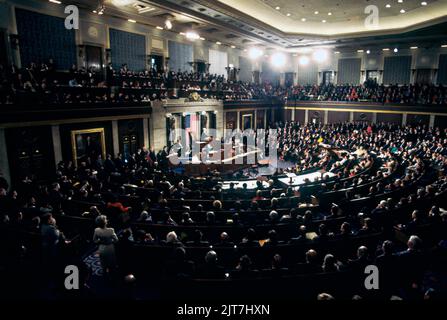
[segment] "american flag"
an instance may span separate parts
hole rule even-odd
[[[196,139],[200,139],[199,134],[199,125],[200,117],[195,113],[191,114],[189,114],[185,116],[185,129],[187,133],[191,133],[192,138],[198,140]],[[189,136],[189,134],[186,138],[186,142],[188,146],[190,145]]]

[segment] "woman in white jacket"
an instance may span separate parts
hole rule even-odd
[[[106,216],[102,215],[96,218],[96,222],[98,226],[95,230],[93,240],[98,246],[99,255],[101,264],[104,272],[109,272],[116,267],[116,260],[114,243],[118,242],[118,238],[113,228],[108,228],[107,225],[108,221]]]

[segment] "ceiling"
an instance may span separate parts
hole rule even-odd
[[[282,32],[290,34],[307,34],[325,36],[356,35],[367,32],[380,31],[399,30],[438,19],[447,16],[447,0],[439,0],[425,1],[426,5],[422,5],[422,0],[406,0],[401,3],[395,0],[316,0],[310,1],[298,0],[218,0],[220,3],[244,13]],[[367,15],[364,10],[369,6],[375,6],[379,17],[378,26],[372,28],[364,26]],[[406,13],[401,13],[402,8]],[[386,8],[388,3],[390,7]]]
[[[282,49],[290,51],[309,46],[355,47],[361,43],[369,45],[376,43],[384,46],[387,41],[397,45],[400,41],[418,45],[431,44],[435,46],[447,40],[447,0],[426,0],[427,5],[422,5],[422,0],[315,0],[311,1],[299,0],[105,0],[106,15],[119,16],[132,19],[140,23],[156,26],[163,26],[166,19],[170,18],[173,23],[172,31],[178,33],[194,30],[207,40],[242,49],[255,45],[270,49]],[[376,28],[365,28],[365,8],[370,5],[378,6],[379,24]],[[97,1],[87,0],[77,0],[86,7],[94,7]],[[400,13],[403,8],[406,13]],[[388,3],[391,7],[387,8]]]

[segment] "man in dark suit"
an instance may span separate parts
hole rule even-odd
[[[104,162],[104,167],[105,171],[109,174],[116,171],[116,168],[115,163],[114,163],[110,154],[108,154],[106,160]]]
[[[211,250],[205,255],[205,262],[203,265],[199,266],[198,271],[197,273],[198,277],[206,279],[223,279],[225,271],[223,267],[218,264],[218,259],[217,254],[216,252]]]
[[[298,244],[302,243],[306,241],[306,237],[307,229],[305,225],[301,225],[299,229],[299,235],[298,233],[297,237],[294,237],[289,240],[289,244]]]
[[[234,242],[231,241],[228,234],[226,232],[222,232],[220,235],[220,240],[219,242],[215,244],[215,246],[222,247],[232,247],[234,246]]]
[[[422,247],[422,240],[418,236],[412,235],[409,239],[407,243],[407,250],[398,253],[398,264],[400,272],[401,280],[402,278],[404,288],[408,289],[418,287],[420,286],[423,276],[423,271],[425,270],[426,262],[426,257]]]
[[[49,202],[54,211],[57,212],[61,210],[62,203],[63,199],[63,197],[60,191],[60,187],[59,183],[54,183],[52,186],[52,188],[49,193]]]

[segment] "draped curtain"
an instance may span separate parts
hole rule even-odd
[[[440,84],[446,85],[447,83],[447,54],[441,54],[439,60],[438,74],[438,78],[437,83]]]
[[[16,11],[16,17],[19,40],[21,60],[22,66],[28,67],[31,62],[40,63],[47,63],[50,58],[54,59],[57,69],[68,70],[72,65],[76,63],[76,54],[75,31],[74,29],[69,30],[65,28],[63,18],[51,16],[17,8]]]
[[[399,84],[404,85],[410,83],[411,73],[411,68],[412,56],[397,56],[395,57],[385,57],[384,66],[383,82],[385,85],[394,84]]]
[[[192,71],[192,66],[188,63],[193,61],[193,46],[188,44],[184,44],[172,41],[169,41],[168,45],[169,53],[169,67],[171,71],[188,71],[188,72]]]
[[[251,62],[248,58],[240,56],[239,59],[239,66],[240,70],[239,75],[239,80],[245,82],[251,82],[252,80],[252,66]]]
[[[210,49],[209,52],[210,74],[224,75],[226,78],[227,72],[225,68],[228,67],[228,56],[227,52],[224,52],[216,50]]]
[[[347,59],[340,59],[338,62],[338,78],[337,84],[352,84],[357,85],[360,83],[361,63],[361,58],[349,58]]]
[[[318,68],[317,64],[313,63],[309,63],[308,65],[300,65],[298,66],[297,75],[297,81],[299,85],[316,84],[318,81]]]
[[[146,51],[146,39],[144,35],[141,35],[123,31],[114,29],[110,29],[110,43],[112,64],[115,69],[119,69],[124,64],[128,65],[129,70],[140,71],[145,69]]]

